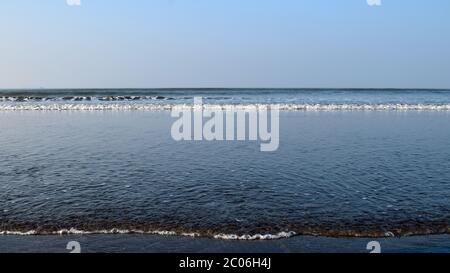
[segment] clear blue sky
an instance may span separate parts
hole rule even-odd
[[[450,0],[383,0],[380,7],[372,7],[362,0],[82,0],[82,6],[68,6],[65,0],[0,0],[0,88],[69,87],[73,88],[96,87],[339,87],[450,88]]]

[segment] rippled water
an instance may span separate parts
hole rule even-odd
[[[374,111],[280,112],[280,149],[272,153],[261,153],[257,142],[175,142],[170,135],[170,128],[174,120],[168,111],[66,111],[0,111],[0,230],[4,232],[30,232],[36,234],[60,232],[168,232],[182,234],[209,236],[226,239],[275,238],[297,234],[312,234],[336,236],[382,236],[439,233],[450,233],[450,113],[445,111],[408,112]],[[256,234],[272,234],[263,237]]]

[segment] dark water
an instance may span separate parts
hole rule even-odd
[[[274,238],[297,234],[308,234],[334,236],[378,236],[450,233],[450,111],[282,111],[280,115],[280,149],[272,153],[262,153],[257,142],[176,142],[171,138],[170,128],[174,120],[168,111],[0,111],[0,230],[44,234],[70,229],[87,232],[146,232],[165,231],[196,234],[221,238],[260,234],[273,234]]]
[[[298,236],[281,240],[254,240],[250,241],[234,240],[217,240],[209,238],[195,238],[184,236],[168,236],[133,234],[104,234],[100,235],[77,235],[57,236],[53,235],[31,236],[0,236],[0,253],[69,253],[72,249],[67,249],[68,243],[74,241],[80,243],[80,253],[202,253],[370,253],[373,249],[367,248],[368,242],[377,241],[380,245],[380,252],[385,253],[450,253],[450,235],[438,235],[416,236],[393,238],[338,238],[311,236]]]

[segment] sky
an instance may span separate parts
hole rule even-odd
[[[450,88],[450,0],[381,0],[381,5],[368,5],[368,1],[374,3],[380,0],[118,0],[0,0],[0,88],[154,88],[201,87],[334,88]]]

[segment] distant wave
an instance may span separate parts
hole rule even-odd
[[[175,98],[163,96],[134,96],[130,95],[122,96],[73,96],[67,95],[69,96],[53,96],[55,97],[49,96],[6,96],[0,97],[0,102],[29,102],[52,101],[57,102],[62,101],[127,101],[150,100],[172,100]]]
[[[220,109],[224,110],[233,108],[239,110],[245,110],[264,107],[274,108],[285,111],[450,111],[450,104],[272,104],[256,103],[254,104],[204,104],[202,108],[211,110]],[[126,102],[122,103],[0,103],[0,111],[169,111],[174,108],[187,110],[193,108],[192,104],[149,103],[129,103]]]

